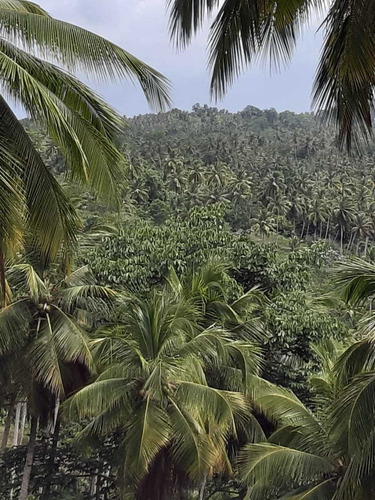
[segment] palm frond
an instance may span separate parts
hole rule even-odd
[[[29,327],[32,317],[31,313],[28,306],[28,300],[23,299],[16,302],[14,302],[0,311],[0,355],[3,355],[25,345],[27,341],[29,332]]]
[[[171,37],[175,42],[178,47],[181,43],[182,47],[189,43],[192,37],[202,25],[205,18],[213,9],[219,5],[219,0],[168,0],[168,6],[170,10],[170,14],[169,29]]]
[[[200,425],[183,407],[179,407],[174,401],[171,401],[171,407],[169,413],[172,431],[171,440],[172,438],[172,452],[175,459],[188,473],[193,481],[201,480],[210,469],[215,461],[215,450],[213,449],[204,429]]]
[[[169,420],[167,415],[153,403],[150,397],[146,397],[142,402],[138,410],[134,412],[133,417],[129,423],[125,437],[124,444],[126,451],[125,471],[127,480],[137,483],[143,478],[147,471],[153,460],[161,449],[168,444],[171,436],[171,429]]]
[[[73,322],[71,318],[55,305],[50,305],[51,310],[41,324],[36,339],[31,345],[28,356],[36,379],[62,400],[66,397],[64,382],[64,365],[71,363],[80,364],[90,372],[94,371],[94,364],[86,336],[82,330]]]
[[[375,20],[372,2],[359,2],[354,4],[348,1],[336,0],[332,5],[324,23],[326,32],[325,42],[315,82],[315,88],[314,101],[317,108],[324,110],[326,119],[336,122],[339,126],[339,138],[350,150],[353,140],[358,144],[356,132],[359,131],[364,137],[368,137],[372,129],[372,113],[374,109],[373,82],[373,77],[375,70],[375,62],[372,56],[375,45],[375,39],[373,24]]]
[[[43,261],[48,261],[56,257],[59,251],[63,249],[64,260],[68,259],[76,247],[76,235],[79,225],[78,219],[73,208],[58,183],[49,171],[36,151],[28,135],[1,95],[0,97],[0,135],[8,149],[17,160],[15,169],[22,183],[18,190],[24,196],[26,207],[24,216],[32,239],[32,246],[40,252]],[[6,206],[9,211],[17,197],[13,192],[12,183],[8,183],[7,190],[12,198],[5,204],[5,190],[1,197],[4,201],[1,206]],[[6,174],[7,169],[1,168],[2,176]],[[23,214],[21,208],[18,212],[18,218]],[[8,167],[15,164],[8,161]],[[8,220],[1,215],[1,221]],[[3,215],[10,218],[10,213]],[[10,179],[14,180],[14,172]]]
[[[204,385],[191,382],[181,382],[176,392],[176,400],[179,404],[196,411],[199,410],[205,419],[211,419],[217,424],[232,430],[232,432],[236,433],[235,424],[235,415],[240,417],[245,415],[249,410],[248,404],[241,393],[220,390]]]
[[[352,454],[360,453],[365,443],[373,430],[373,421],[375,417],[375,409],[373,403],[375,396],[375,371],[357,375],[353,380],[342,392],[332,405],[331,420],[331,432],[335,442],[342,446]]]
[[[87,117],[87,113],[90,109],[76,90],[72,85],[72,76],[65,77],[62,72],[56,77],[49,69],[48,63],[44,63],[14,47],[10,57],[4,50],[0,50],[0,57],[1,81],[7,92],[17,101],[21,103],[33,118],[42,122],[46,127],[49,134],[57,144],[67,160],[73,179],[82,182],[87,182],[105,196],[116,196],[118,185],[118,179],[124,159],[108,136],[98,128],[92,112]],[[55,77],[51,84],[47,73],[46,78],[42,76],[45,71]],[[60,91],[61,86],[66,87]]]
[[[38,275],[34,268],[29,264],[15,264],[7,272],[7,277],[11,286],[14,286],[19,291],[27,292],[28,297],[36,303],[38,303],[42,297],[46,298],[48,295],[48,291],[44,282]]]
[[[344,300],[354,305],[364,301],[375,293],[375,265],[358,258],[352,258],[351,260],[344,263],[335,271],[334,281],[343,291]]]
[[[260,443],[256,444],[248,444],[241,452],[239,458],[239,464],[240,476],[243,481],[250,486],[256,487],[259,482],[265,495],[274,488],[282,492],[283,488],[287,487],[293,489],[293,484],[296,486],[304,482],[308,483],[319,479],[323,479],[328,473],[333,472],[334,468],[331,462],[322,457],[290,448],[268,443]]]
[[[170,105],[169,93],[170,89],[169,82],[158,72],[121,48],[101,37],[81,28],[59,20],[54,19],[47,15],[41,10],[26,11],[16,8],[10,8],[3,1],[0,5],[0,32],[2,37],[38,53],[47,58],[52,57],[62,65],[67,67],[71,70],[85,71],[102,79],[109,79],[123,78],[138,81],[150,105],[157,109],[164,109]]]

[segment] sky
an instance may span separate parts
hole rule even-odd
[[[209,104],[235,112],[250,104],[262,109],[273,108],[282,111],[287,109],[297,112],[310,111],[312,84],[321,47],[321,33],[317,32],[318,20],[308,29],[300,40],[292,61],[287,68],[278,73],[270,73],[269,67],[259,64],[248,69],[233,86],[223,100],[217,103],[210,103],[206,45],[208,27],[194,39],[191,45],[182,52],[178,53],[169,40],[167,25],[166,0],[38,0],[39,4],[55,17],[75,24],[90,30],[111,40],[158,70],[171,80],[173,88],[172,92],[173,107],[190,110],[195,103]],[[126,82],[112,83],[99,83],[91,79],[85,79],[88,84],[98,92],[123,115],[130,116],[146,113],[150,111],[140,88]]]

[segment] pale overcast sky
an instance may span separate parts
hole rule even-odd
[[[206,42],[207,31],[196,38],[188,49],[178,54],[169,42],[167,30],[167,17],[165,8],[166,0],[75,0],[39,0],[39,4],[55,17],[81,26],[107,38],[124,48],[160,71],[170,79],[173,85],[173,107],[189,110],[197,101],[201,104],[209,103],[209,76],[207,71]],[[307,31],[300,42],[291,64],[279,74],[270,75],[269,69],[261,66],[250,67],[228,93],[225,99],[216,105],[220,108],[225,108],[235,112],[250,104],[262,108],[275,108],[280,111],[288,109],[298,112],[309,111],[312,83],[321,46],[321,33],[316,34],[317,23]],[[128,116],[148,112],[148,106],[139,88],[126,83],[99,85],[91,80],[87,82],[97,90],[120,112]]]

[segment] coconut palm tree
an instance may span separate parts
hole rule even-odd
[[[280,388],[269,389],[269,395],[265,389],[259,398],[259,405],[265,415],[275,423],[277,427],[274,433],[261,443],[250,444],[245,447],[240,456],[240,475],[249,488],[248,499],[275,498],[309,498],[349,500],[354,498],[364,500],[373,496],[375,486],[374,475],[375,466],[373,452],[373,409],[368,413],[368,408],[373,406],[370,393],[374,383],[374,375],[372,371],[366,372],[366,365],[357,363],[364,352],[364,341],[353,345],[340,355],[341,346],[337,346],[331,342],[323,346],[317,346],[316,352],[322,363],[322,372],[311,378],[311,385],[315,394],[315,412],[310,411],[290,393],[285,392],[282,408],[276,408],[280,397]],[[367,369],[374,370],[374,355],[373,342],[367,339],[367,347],[371,352],[372,362],[367,365]]]
[[[52,18],[40,6],[25,0],[0,0],[0,71],[2,87],[8,96],[22,106],[31,117],[43,125],[64,156],[72,179],[87,183],[110,199],[117,193],[118,179],[122,174],[123,157],[111,141],[121,128],[120,116],[97,95],[69,72],[77,70],[105,79],[126,78],[137,79],[151,105],[164,107],[168,102],[168,84],[163,76],[124,50],[108,41],[81,28]],[[78,219],[70,203],[37,152],[23,126],[12,111],[4,97],[0,95],[0,191],[2,201],[0,211],[0,272],[4,274],[4,255],[19,250],[22,245],[30,242],[39,252],[46,262],[54,258],[63,246],[63,258],[67,260],[75,245]]]
[[[275,221],[267,209],[262,209],[258,215],[258,217],[252,219],[253,224],[252,227],[255,233],[260,235],[263,241],[270,233],[276,231]]]
[[[149,300],[141,301],[133,297],[128,299],[119,324],[101,331],[92,344],[95,357],[104,369],[96,381],[70,398],[65,405],[65,411],[69,418],[90,417],[90,422],[83,432],[90,435],[105,435],[120,427],[123,433],[122,450],[123,461],[121,469],[122,480],[137,499],[167,499],[176,494],[180,495],[184,485],[198,489],[214,474],[231,473],[231,466],[226,445],[229,435],[235,439],[237,427],[244,418],[250,430],[254,424],[245,398],[240,391],[217,385],[223,374],[230,374],[231,384],[237,388],[258,371],[258,350],[255,343],[211,321],[211,326],[205,327],[209,302],[216,311],[222,307],[216,300],[219,284],[210,279],[215,275],[211,267],[182,283],[174,273],[170,276],[168,288],[153,294]]]
[[[211,93],[214,98],[221,98],[233,82],[245,68],[260,56],[266,57],[277,67],[291,58],[298,34],[320,8],[315,2],[306,1],[294,4],[287,0],[281,3],[271,1],[254,3],[249,1],[237,0],[226,1],[222,4],[217,0],[201,0],[196,2],[184,0],[168,0],[170,11],[170,29],[171,37],[180,48],[186,46],[201,27],[207,15],[217,12],[211,25],[209,39],[209,65],[211,72]],[[374,60],[372,50],[375,38],[374,23],[374,10],[370,1],[364,1],[354,9],[351,3],[338,0],[330,0],[328,12],[322,25],[324,32],[324,44],[314,86],[314,103],[317,109],[324,109],[327,119],[332,119],[338,124],[340,141],[345,141],[349,149],[357,131],[367,136],[372,130],[371,112],[374,104],[373,82],[374,68]]]
[[[7,306],[0,311],[0,358],[1,372],[7,371],[11,373],[14,394],[21,395],[28,403],[28,412],[30,419],[30,436],[19,500],[25,500],[28,495],[28,487],[33,461],[38,425],[43,428],[49,426],[53,419],[57,403],[65,400],[68,395],[84,385],[94,366],[86,335],[83,326],[89,325],[89,321],[94,321],[98,310],[104,312],[115,295],[110,289],[95,285],[91,274],[86,267],[78,269],[68,277],[56,283],[50,281],[50,277],[41,278],[30,264],[17,264],[8,270],[7,279],[14,294]]]

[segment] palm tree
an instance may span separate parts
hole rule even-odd
[[[322,233],[322,223],[326,221],[327,215],[324,204],[318,196],[312,203],[309,208],[309,211],[307,215],[309,222],[311,222],[315,228],[314,236],[316,240],[317,234],[317,230],[319,223],[321,226],[320,237]]]
[[[340,244],[341,254],[343,251],[343,246],[344,234],[352,220],[354,216],[354,210],[352,202],[347,198],[343,197],[338,200],[337,205],[333,209],[333,217],[339,228],[340,234]]]
[[[371,233],[372,226],[370,217],[363,213],[359,213],[354,216],[352,223],[353,223],[352,231],[353,235],[353,240],[357,237],[356,255],[358,256],[359,252],[359,248],[361,241],[366,240],[365,247],[367,246],[367,240]],[[366,253],[366,247],[364,252]]]
[[[342,352],[341,347],[331,341],[317,348],[316,353],[321,360],[322,372],[312,377],[311,384],[316,396],[314,414],[290,393],[285,395],[282,406],[280,400],[279,388],[265,389],[254,397],[263,413],[277,425],[276,431],[262,443],[246,445],[240,460],[241,477],[249,486],[248,498],[252,499],[285,497],[348,500],[355,498],[361,500],[373,497],[375,492],[374,433],[375,410],[373,400],[375,382],[374,317],[372,313],[362,320],[358,332],[361,339]],[[353,305],[363,302],[375,294],[375,266],[357,258],[342,265],[336,273],[335,284],[343,289],[345,299]]]
[[[205,328],[203,319],[207,314],[207,300],[213,307],[219,284],[211,279],[214,275],[212,268],[196,275],[185,283],[180,282],[175,273],[171,275],[169,288],[155,293],[145,302],[130,296],[125,306],[120,323],[99,333],[93,344],[95,356],[104,370],[95,382],[80,391],[67,401],[65,411],[70,418],[91,417],[90,422],[83,433],[105,435],[118,428],[122,429],[124,437],[122,448],[122,476],[129,490],[139,499],[167,499],[176,494],[181,496],[184,485],[203,490],[206,480],[214,474],[231,473],[231,467],[226,446],[228,437],[234,436],[242,418],[248,421],[248,429],[252,428],[252,419],[243,393],[219,387],[218,381],[223,374],[231,374],[231,384],[243,387],[243,381],[257,372],[258,352],[254,342],[237,339],[238,335],[212,322],[210,327]]]
[[[276,4],[272,1],[252,3],[248,1],[234,0],[221,3],[217,0],[203,0],[196,2],[181,0],[168,0],[170,11],[170,29],[171,37],[179,47],[185,47],[190,42],[192,37],[201,27],[207,15],[211,14],[214,10],[219,10],[211,25],[209,39],[209,64],[211,71],[211,94],[216,99],[222,97],[228,88],[244,69],[261,55],[270,59],[276,67],[290,59],[300,30],[316,13],[320,7],[310,1],[294,4],[289,1]],[[374,105],[373,84],[374,62],[372,51],[375,36],[373,12],[370,2],[364,1],[353,10],[351,3],[333,1],[329,2],[329,10],[322,25],[325,35],[323,50],[314,85],[314,104],[319,110],[323,109],[327,118],[335,121],[339,127],[339,139],[350,147],[357,131],[367,136],[372,130],[371,111]]]
[[[274,218],[270,214],[267,209],[262,209],[259,214],[257,218],[252,219],[253,224],[252,227],[255,233],[260,235],[263,241],[270,233],[276,230]]]
[[[286,215],[290,207],[290,203],[286,196],[278,192],[273,197],[269,199],[268,208],[276,217],[276,239],[278,238],[279,232],[279,227],[280,217]]]
[[[164,77],[138,59],[112,43],[81,28],[52,18],[40,6],[25,0],[0,0],[0,70],[3,88],[10,97],[25,108],[31,117],[41,123],[65,157],[72,179],[81,182],[87,182],[110,200],[117,194],[118,179],[122,174],[123,157],[115,147],[112,141],[121,128],[120,117],[99,96],[67,71],[80,70],[109,80],[116,77],[137,79],[151,105],[164,107],[168,102],[168,84]],[[76,243],[76,231],[79,224],[77,217],[70,203],[37,152],[23,126],[14,114],[4,98],[0,96],[0,191],[2,201],[0,211],[0,272],[4,274],[4,254],[14,253],[25,243],[32,243],[46,262],[54,258],[63,246],[64,261],[68,259]]]
[[[6,274],[14,294],[9,305],[0,311],[0,347],[1,371],[9,369],[12,375],[14,391],[27,400],[30,419],[30,436],[19,500],[26,500],[28,493],[28,486],[32,468],[38,423],[42,427],[47,427],[53,419],[56,405],[84,384],[94,367],[83,326],[94,320],[98,310],[104,311],[114,297],[114,292],[107,288],[95,285],[91,274],[86,267],[78,269],[69,276],[58,283],[52,283],[48,276],[43,280],[30,264],[19,264],[12,267]]]

